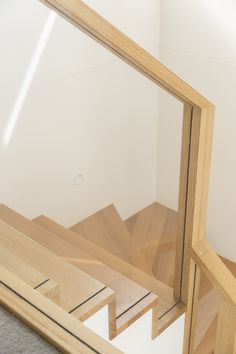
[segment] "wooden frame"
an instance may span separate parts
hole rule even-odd
[[[176,278],[174,293],[182,302],[187,303],[187,299],[189,275],[189,268],[192,240],[199,231],[204,235],[209,178],[213,125],[214,105],[209,101],[134,42],[80,0],[42,0],[42,2],[55,10],[67,20],[79,28],[148,78],[184,103],[184,121],[185,126],[183,131],[182,150],[182,156],[179,205],[180,209],[179,226],[179,247],[177,251]]]
[[[191,133],[192,119],[192,106],[186,103],[184,105],[183,119],[182,138],[181,158],[180,173],[179,193],[178,214],[178,220],[176,257],[175,265],[174,288],[174,297],[177,299],[182,299],[180,300],[186,304],[187,300],[182,294],[183,262],[184,252],[185,254],[187,243],[187,236],[185,239],[186,223],[187,195],[188,187],[190,156]]]
[[[179,222],[179,248],[177,252],[175,295],[183,302],[188,304],[188,313],[186,321],[186,341],[184,353],[191,353],[189,345],[191,337],[194,303],[194,296],[197,290],[197,266],[193,263],[190,272],[190,260],[192,256],[201,268],[208,269],[207,275],[217,281],[217,285],[227,297],[227,303],[235,297],[235,293],[231,294],[225,287],[223,278],[218,278],[214,271],[198,251],[200,246],[206,249],[206,245],[196,243],[204,239],[210,167],[213,126],[214,105],[182,80],[116,28],[80,0],[43,0],[42,2],[55,10],[62,16],[85,32],[137,70],[184,103],[184,123],[183,134],[180,191],[179,205],[180,209]],[[216,264],[217,270],[224,272],[217,259]],[[215,256],[208,249],[210,258]]]
[[[235,354],[236,326],[236,280],[232,274],[205,240],[201,240],[193,245],[190,277],[189,296],[187,311],[185,322],[184,349],[183,354],[194,354],[194,346],[198,309],[198,305],[200,281],[200,272],[204,272],[205,275],[211,282],[217,290],[220,296],[221,300],[217,324],[217,329],[215,345],[215,354]]]
[[[205,230],[208,195],[210,168],[213,127],[214,106],[211,106],[207,109],[194,106],[192,110],[192,121],[191,123],[189,161],[187,186],[186,205],[185,228],[184,240],[183,263],[181,289],[181,300],[186,303],[188,299],[189,267],[190,263],[192,246],[196,241],[204,238]]]

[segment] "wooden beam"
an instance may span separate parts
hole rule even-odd
[[[120,57],[139,71],[148,77],[157,84],[181,100],[186,102],[192,105],[196,105],[200,107],[212,107],[211,103],[189,85],[168,69],[152,56],[101,16],[88,6],[82,0],[42,0],[43,3],[57,10],[58,13],[77,26],[103,45],[105,46],[115,54]]]
[[[236,279],[233,275],[228,269],[210,246],[206,240],[202,240],[193,246],[192,256],[194,260],[204,272],[209,280],[212,282],[215,287],[221,294],[226,300],[234,306],[236,306]]]

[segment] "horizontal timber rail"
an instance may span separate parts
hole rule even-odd
[[[145,75],[147,76],[157,84],[181,100],[190,104],[203,108],[209,108],[213,106],[212,103],[205,98],[162,64],[128,37],[88,6],[83,1],[77,0],[42,0],[43,3],[51,6],[58,11],[61,15],[81,29],[85,31],[91,36]]]
[[[192,259],[190,277],[189,298],[185,323],[184,354],[204,353],[210,350],[216,354],[236,354],[236,279],[207,242],[205,239],[194,244],[192,250]],[[197,347],[198,330],[200,326],[199,322],[199,312],[207,309],[200,306],[200,295],[202,272],[211,283],[214,288],[209,289],[214,290],[214,296],[219,296],[219,307],[215,308],[217,327],[213,333],[212,338],[201,342],[202,352],[196,351]],[[206,319],[202,318],[201,326]],[[207,306],[211,306],[210,301]],[[211,328],[214,326],[211,322]]]
[[[199,242],[193,246],[192,257],[194,261],[201,269],[219,292],[224,296],[226,300],[232,303],[232,305],[236,306],[236,279],[211,247],[206,240],[204,240]]]

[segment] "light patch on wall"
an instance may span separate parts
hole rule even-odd
[[[29,90],[41,58],[45,49],[47,43],[55,22],[57,16],[55,12],[51,11],[50,12],[40,35],[39,39],[32,56],[20,88],[12,110],[7,123],[6,127],[4,131],[3,140],[3,146],[6,148],[8,145],[14,132],[16,125],[22,109]]]
[[[230,45],[236,47],[236,4],[235,0],[201,0],[202,6],[206,8],[211,18],[221,30],[224,34],[227,41],[228,40]]]

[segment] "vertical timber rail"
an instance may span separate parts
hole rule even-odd
[[[192,114],[192,106],[185,103],[184,106],[183,118],[182,139],[181,156],[180,175],[179,192],[178,213],[177,236],[177,242],[175,266],[174,285],[174,298],[178,300],[181,299],[181,289],[183,269],[183,259],[185,243],[184,241],[185,237],[185,223],[186,219],[187,199],[188,182],[189,172],[189,160],[190,150],[191,136]]]
[[[197,241],[204,239],[205,235],[206,216],[208,196],[209,183],[211,159],[212,139],[213,135],[214,113],[214,108],[212,107],[202,109],[195,106],[193,108],[191,130],[190,154],[189,159],[188,184],[186,210],[183,262],[181,292],[181,301],[187,304],[188,298],[189,272],[192,247]]]
[[[185,323],[184,348],[183,354],[194,354],[193,347],[196,321],[197,303],[200,280],[200,271],[197,265],[193,261],[191,264],[191,257],[192,249],[197,242],[203,240],[205,236],[206,215],[208,195],[210,171],[211,154],[214,118],[214,108],[203,109],[193,106],[191,133],[188,179],[187,201],[185,227],[184,248],[181,293],[181,300],[187,304],[187,313]]]
[[[195,332],[197,320],[198,301],[200,286],[200,270],[192,260],[190,266],[189,287],[187,309],[187,313],[185,321],[184,345],[183,354],[187,354],[194,353],[194,348]]]

